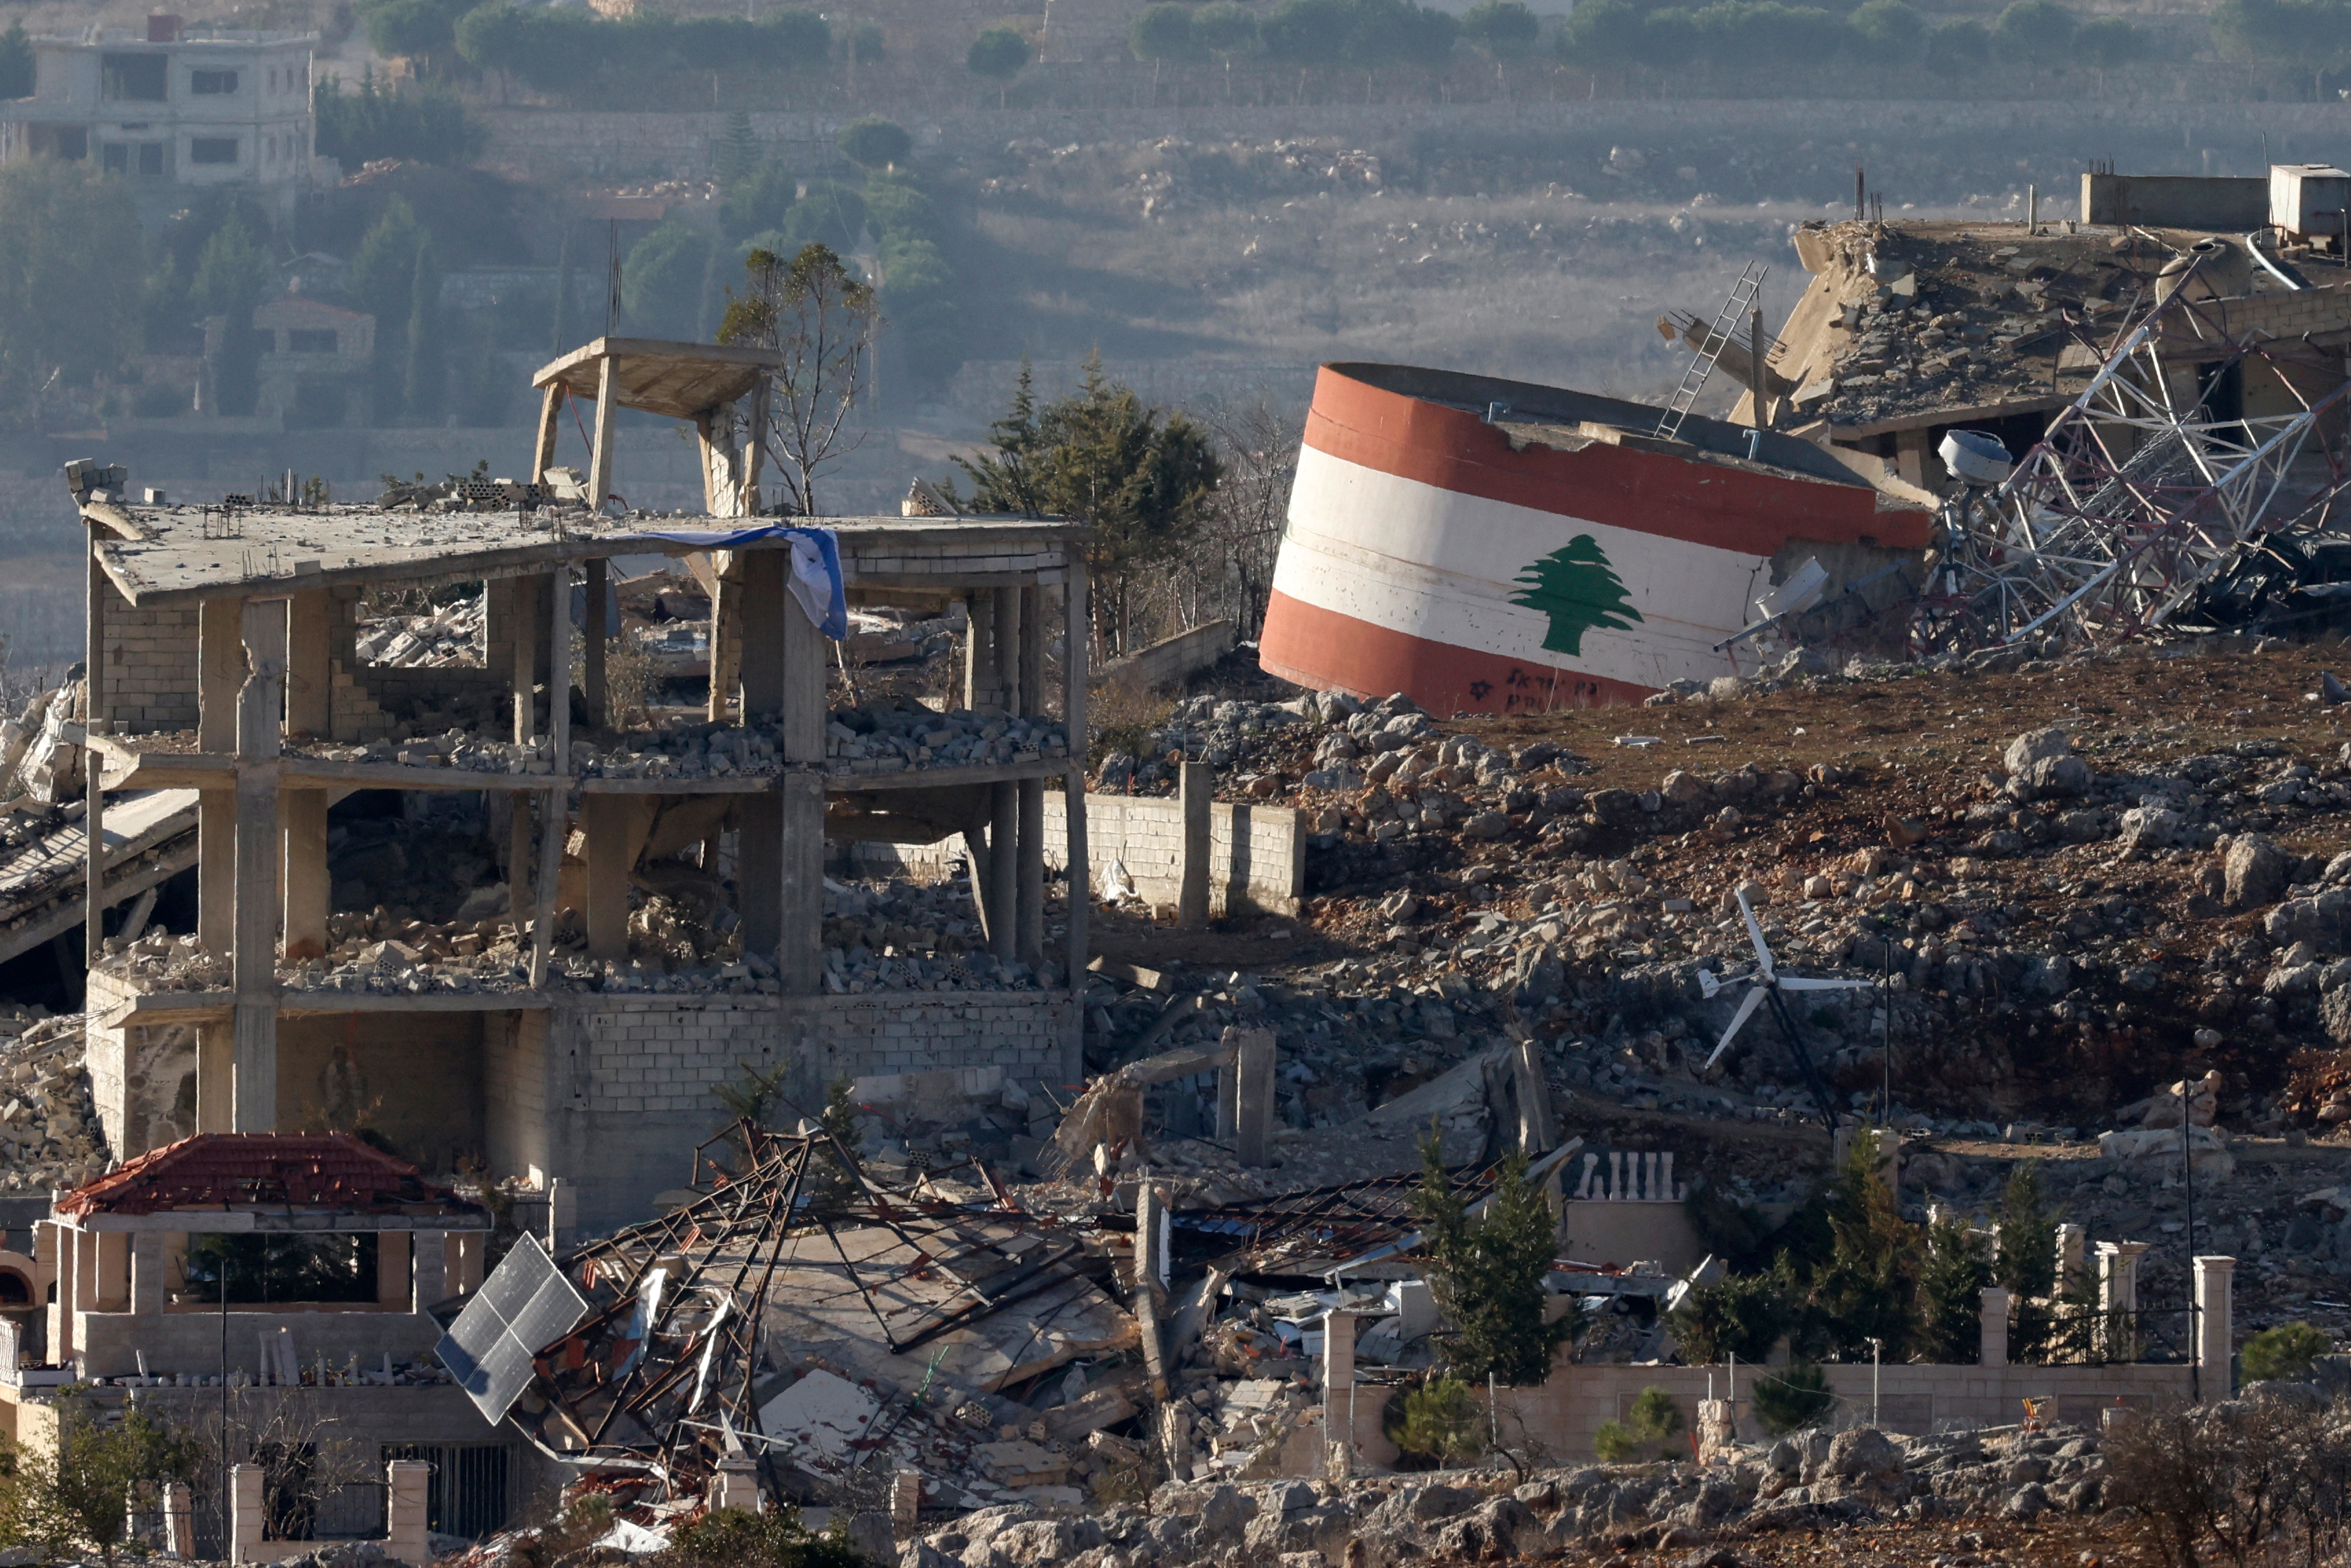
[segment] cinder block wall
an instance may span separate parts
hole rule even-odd
[[[101,614],[103,629],[102,706],[97,716],[111,721],[127,733],[141,734],[194,728],[200,721],[197,687],[198,612],[195,607],[134,608],[109,582],[104,587]]]
[[[684,998],[646,996],[566,999],[549,1020],[541,1061],[549,1110],[549,1169],[579,1186],[579,1222],[584,1232],[603,1231],[649,1217],[655,1195],[687,1185],[694,1146],[721,1129],[729,1118],[715,1090],[789,1061],[786,1090],[799,1109],[814,1114],[831,1082],[878,1074],[998,1064],[1017,1081],[1066,1083],[1078,1015],[1065,993],[907,993],[864,997]]]
[[[1210,811],[1210,904],[1212,915],[1249,908],[1270,914],[1295,915],[1303,889],[1305,823],[1302,812],[1290,807],[1216,802]],[[1182,871],[1182,808],[1179,799],[1089,794],[1087,854],[1097,890],[1113,860],[1123,864],[1140,894],[1150,901],[1173,903],[1180,893]],[[1067,852],[1066,818],[1058,801],[1049,795],[1045,818],[1046,855],[1050,864],[1065,867]]]
[[[2194,1369],[2185,1364],[1996,1367],[1904,1364],[1880,1368],[1876,1399],[1879,1425],[1891,1432],[1924,1435],[1945,1424],[1993,1426],[2022,1420],[2024,1398],[2054,1398],[2054,1419],[2095,1425],[2100,1410],[2118,1404],[2145,1408],[2190,1399]],[[1502,1390],[1499,1398],[1506,1437],[1512,1422],[1555,1463],[1582,1463],[1595,1459],[1593,1439],[1603,1421],[1626,1418],[1640,1391],[1653,1385],[1667,1390],[1693,1428],[1698,1400],[1733,1395],[1731,1367],[1611,1364],[1564,1364],[1540,1388]],[[1870,1417],[1873,1368],[1866,1363],[1824,1366],[1829,1389],[1864,1423]],[[1748,1431],[1753,1380],[1761,1369],[1742,1364],[1737,1370],[1736,1391],[1743,1435]]]

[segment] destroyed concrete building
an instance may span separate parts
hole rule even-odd
[[[576,1224],[597,1231],[643,1215],[707,1129],[714,1089],[755,1072],[811,1106],[839,1077],[987,1063],[1031,1081],[1075,1077],[1087,934],[1083,899],[1048,904],[1046,782],[1081,802],[1086,603],[1083,528],[1054,520],[846,518],[803,529],[758,515],[761,446],[741,432],[762,419],[772,354],[741,349],[602,339],[543,370],[538,475],[353,506],[237,496],[208,506],[131,497],[120,471],[77,464],[70,475],[90,540],[89,710],[59,729],[91,757],[79,805],[103,838],[151,792],[194,792],[201,909],[194,931],[106,933],[124,886],[114,871],[87,890],[90,1072],[108,1143],[120,1158],[195,1134],[367,1126],[437,1172],[472,1162],[577,1194]],[[605,664],[613,559],[693,557],[716,589],[707,703],[615,713]],[[866,705],[826,683],[850,601],[958,614],[971,628],[961,681],[935,707],[877,695]],[[705,517],[627,515],[612,498],[611,431],[622,406],[694,423],[708,477]],[[481,661],[389,667],[363,655],[357,626],[370,594],[448,588],[481,604]],[[931,842],[961,835],[971,889],[862,891],[825,879],[827,842]],[[570,400],[595,402],[586,476],[556,466],[557,417]],[[1057,825],[1055,864],[1085,885],[1083,811]],[[1060,638],[1060,680],[1047,686],[1047,645]]]

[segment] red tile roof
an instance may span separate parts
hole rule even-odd
[[[56,1204],[60,1213],[138,1215],[174,1209],[261,1206],[381,1211],[421,1208],[477,1214],[483,1211],[448,1189],[423,1181],[418,1168],[341,1134],[202,1134],[149,1152],[71,1192]]]

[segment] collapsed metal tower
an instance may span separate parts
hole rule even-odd
[[[2229,330],[2226,299],[2190,299],[2191,267],[2172,292],[2102,350],[2085,325],[2074,329],[2095,358],[2095,374],[1998,486],[1966,486],[1941,511],[1941,535],[1912,628],[1917,653],[1963,652],[2043,641],[2103,646],[2195,620],[2188,612],[2207,584],[2281,537],[2316,534],[2350,480],[2334,413],[2351,392],[2341,360],[2301,343]],[[2251,365],[2266,369],[2298,405],[2283,413],[2249,415],[2226,406]]]

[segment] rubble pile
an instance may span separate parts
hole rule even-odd
[[[1380,1568],[1410,1562],[1461,1563],[1540,1559],[1588,1551],[1698,1548],[1714,1541],[1895,1521],[1955,1520],[2029,1521],[2052,1512],[2096,1513],[2102,1511],[2103,1467],[2098,1436],[2084,1427],[2056,1425],[2036,1431],[2011,1427],[1898,1438],[1867,1427],[1807,1431],[1764,1444],[1719,1444],[1708,1465],[1672,1462],[1389,1475],[1333,1481],[1202,1479],[1162,1485],[1145,1500],[1114,1502],[1074,1516],[1030,1505],[983,1509],[924,1535],[903,1550],[900,1568],[1011,1568],[1048,1563],[1082,1568],[1255,1562],[1356,1563]]]
[[[0,1144],[6,1151],[0,1162],[0,1189],[37,1194],[77,1186],[106,1171],[109,1157],[92,1100],[84,1058],[84,1018],[78,1014],[52,1017],[39,1016],[41,1009],[11,1007],[0,1023]]]
[[[78,797],[83,789],[82,746],[67,738],[67,727],[79,724],[82,683],[77,680],[29,698],[16,716],[0,721],[0,799],[17,795],[34,803],[80,806]],[[34,827],[19,821],[0,824],[8,847],[16,847]]]
[[[893,877],[860,883],[827,882],[821,937],[825,988],[836,995],[899,990],[1051,988],[1061,984],[1060,967],[1049,958],[1034,971],[1017,960],[999,960],[987,950],[966,879],[923,883]]]
[[[1068,745],[1064,727],[1050,721],[978,714],[968,710],[935,711],[915,702],[835,707],[827,725],[828,770],[837,773],[888,773],[927,767],[972,767],[1006,764],[1067,756]]]
[[[356,656],[364,664],[404,668],[479,666],[485,663],[486,608],[482,596],[462,598],[426,614],[373,619],[360,622],[355,644]]]

